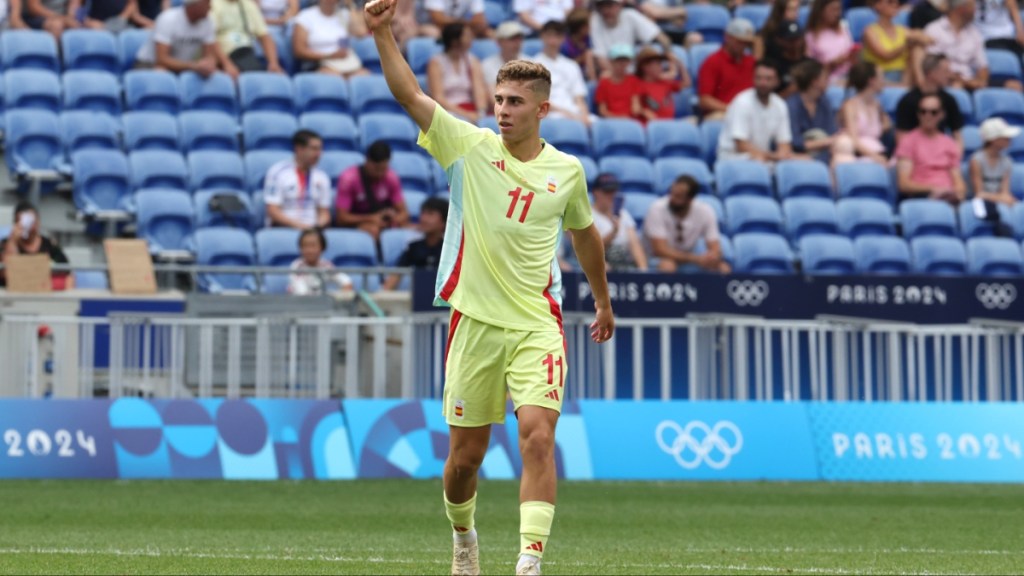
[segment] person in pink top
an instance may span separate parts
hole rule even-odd
[[[898,186],[901,198],[924,197],[943,200],[957,206],[965,197],[966,188],[961,171],[962,148],[953,139],[939,130],[944,114],[941,101],[936,95],[926,95],[919,102],[917,112],[920,123],[918,127],[900,138],[894,157],[898,160]]]
[[[814,0],[808,17],[806,43],[808,56],[821,62],[830,71],[830,79],[833,84],[843,84],[852,63],[858,59],[860,46],[854,43],[849,31],[842,20],[842,0]]]
[[[383,229],[404,226],[408,221],[409,217],[402,193],[400,178],[389,166],[391,155],[390,145],[383,141],[376,141],[367,149],[366,162],[360,166],[354,166],[342,172],[339,178],[336,200],[336,222],[338,226],[357,228],[367,232],[377,239]],[[373,190],[372,194],[367,193],[368,188]]]

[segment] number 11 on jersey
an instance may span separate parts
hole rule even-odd
[[[559,387],[562,387],[564,383],[564,371],[563,358],[560,356],[556,357],[552,354],[549,353],[541,363],[547,368],[547,383],[550,385],[554,383],[554,369],[557,365],[559,371],[558,382]]]
[[[524,223],[533,200],[535,194],[532,190],[527,194],[523,194],[521,186],[508,192],[508,196],[512,198],[506,217],[511,220],[521,199],[523,202],[524,206],[518,220],[520,223]]]

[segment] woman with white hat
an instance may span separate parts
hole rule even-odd
[[[969,161],[970,171],[970,179],[975,198],[987,202],[1011,206],[1017,202],[1010,189],[1010,178],[1013,166],[1013,161],[1006,152],[1010,145],[1010,141],[1021,133],[1021,129],[1007,124],[1002,118],[994,117],[983,122],[980,128],[980,132],[984,145],[971,156]]]

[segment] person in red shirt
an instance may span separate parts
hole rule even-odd
[[[645,122],[657,119],[671,119],[675,117],[674,95],[689,84],[689,78],[684,67],[680,65],[674,60],[669,60],[659,51],[653,48],[648,47],[641,50],[636,59],[636,69],[640,82],[641,120]]]
[[[603,78],[599,81],[595,95],[599,115],[604,118],[628,118],[637,119],[641,117],[640,93],[641,83],[637,77],[629,73],[629,68],[634,56],[633,47],[625,44],[613,45],[609,50],[609,57],[612,62],[610,75]]]
[[[726,28],[724,39],[721,49],[707,57],[700,69],[698,77],[699,105],[706,119],[719,119],[723,117],[729,104],[736,95],[753,86],[755,59],[747,52],[755,40],[754,27],[750,21],[739,17],[730,21]]]

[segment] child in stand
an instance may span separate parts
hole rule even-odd
[[[997,205],[1002,204],[1009,208],[1019,200],[1011,193],[1010,184],[1013,162],[1006,151],[1010,145],[1010,141],[1021,133],[1021,128],[1010,126],[1001,118],[995,117],[982,122],[980,131],[984,145],[969,158],[970,179],[974,196],[972,208],[976,216],[980,219],[993,222],[998,236],[1013,236],[1012,231],[1006,224],[1002,223]]]
[[[315,270],[330,270],[334,268],[332,263],[321,258],[326,248],[326,238],[319,229],[307,229],[300,234],[299,241],[300,257],[290,265],[291,272],[288,285],[288,293],[297,296],[323,295],[332,293],[342,289],[348,290],[353,287],[352,282],[348,275],[341,272],[337,272],[333,274],[320,274],[310,271]]]
[[[684,66],[677,64],[675,60],[666,58],[664,54],[653,48],[648,47],[641,50],[636,59],[636,69],[640,82],[641,120],[645,122],[658,119],[675,119],[675,107],[674,94],[690,85],[690,79]],[[664,62],[668,62],[667,68]]]
[[[610,75],[601,79],[598,84],[595,95],[599,115],[603,118],[627,118],[638,119],[642,117],[642,111],[640,101],[641,81],[635,76],[629,73],[629,67],[633,60],[634,52],[632,46],[623,44],[613,45],[609,50],[609,58],[612,62]]]

